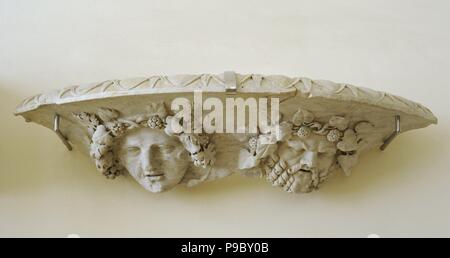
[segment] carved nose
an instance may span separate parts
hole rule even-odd
[[[143,169],[145,175],[150,175],[150,171],[151,172],[155,170],[155,154],[153,148],[149,148],[151,149],[147,152],[142,153],[141,160],[142,169]]]
[[[311,169],[316,167],[317,163],[317,152],[307,151],[305,151],[300,162],[301,165],[303,169]]]

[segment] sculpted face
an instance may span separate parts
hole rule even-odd
[[[336,161],[336,153],[337,149],[335,144],[328,141],[326,136],[316,135],[314,134],[305,139],[297,137],[281,144],[279,151],[280,157],[284,159],[290,169],[294,172],[299,172],[294,174],[295,181],[293,189],[297,192],[309,192],[311,190],[311,185],[318,184],[321,178],[326,177],[329,173],[330,169]]]
[[[189,157],[181,142],[177,138],[168,136],[163,130],[143,128],[134,131],[123,137],[122,141],[119,147],[119,157],[122,164],[134,178],[138,182],[147,190],[155,193],[169,190],[181,182],[187,170],[189,163]]]

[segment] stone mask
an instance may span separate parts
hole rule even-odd
[[[141,128],[129,133],[123,137],[118,147],[119,159],[122,165],[135,180],[148,191],[156,193],[169,190],[181,182],[188,168],[189,162],[189,156],[182,144],[176,137],[167,136],[162,130],[147,128]]]

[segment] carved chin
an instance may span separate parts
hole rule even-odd
[[[301,172],[294,176],[295,180],[292,186],[291,191],[295,193],[307,193],[312,191],[313,189],[313,183],[312,174],[308,172]]]
[[[298,193],[308,193],[312,191],[318,187],[327,177],[330,173],[331,172],[328,168],[327,170],[322,170],[321,172],[317,171],[301,171],[298,173],[294,175],[294,180],[295,179],[290,190],[291,192]]]
[[[165,189],[161,184],[157,183],[150,183],[146,185],[145,184],[144,188],[149,191],[153,193],[160,193],[165,191],[169,189]]]
[[[175,187],[178,184],[172,184],[168,182],[160,181],[162,182],[157,182],[151,181],[146,179],[145,181],[140,184],[147,190],[153,193],[160,193],[171,189]]]

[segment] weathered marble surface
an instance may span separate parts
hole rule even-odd
[[[211,96],[221,99],[231,96],[226,93],[229,83],[225,74],[211,75],[156,76],[145,78],[107,81],[88,85],[74,86],[29,98],[19,105],[15,114],[52,129],[55,113],[61,116],[60,130],[76,148],[90,155],[96,163],[96,167],[109,179],[128,172],[144,188],[153,192],[162,192],[182,183],[189,186],[224,177],[236,172],[246,175],[266,178],[269,183],[290,192],[309,192],[320,187],[335,170],[340,170],[349,176],[359,156],[367,150],[378,148],[394,129],[394,116],[401,116],[401,132],[436,124],[437,120],[430,110],[419,104],[390,94],[344,84],[300,78],[290,78],[283,76],[243,75],[235,74],[236,93],[232,97],[250,97],[259,98],[272,96],[281,98],[280,110],[282,117],[280,126],[281,134],[276,135],[269,129],[261,129],[257,134],[211,134],[173,133],[168,125],[173,115],[168,109],[172,100],[178,97],[193,98],[191,93],[195,90],[201,90],[205,97]]]

